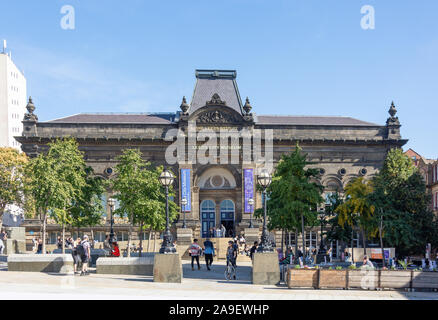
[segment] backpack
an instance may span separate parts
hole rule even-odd
[[[82,257],[86,255],[85,252],[85,250],[81,242],[80,244],[78,244],[76,248],[77,252],[78,255]]]
[[[192,245],[189,250],[190,254],[193,256],[195,256],[199,254],[199,246],[193,245]]]

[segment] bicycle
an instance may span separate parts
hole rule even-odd
[[[236,277],[236,270],[232,263],[229,263],[226,268],[225,273],[224,271],[225,279],[230,281],[233,276],[235,281]]]

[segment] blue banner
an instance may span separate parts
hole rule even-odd
[[[253,173],[253,169],[244,169],[244,208],[245,213],[250,213],[254,212],[254,205],[251,209],[251,207],[248,202],[249,198],[254,200],[254,184]]]
[[[187,203],[185,206],[181,205],[181,211],[184,212],[190,212],[191,210],[191,180],[190,178],[191,174],[191,169],[181,169],[181,175],[180,173],[181,181],[181,201],[184,197],[187,201]]]

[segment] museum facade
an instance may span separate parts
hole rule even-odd
[[[351,179],[362,176],[369,180],[379,171],[389,149],[403,146],[408,141],[401,138],[399,121],[396,115],[397,111],[393,103],[389,111],[390,116],[384,126],[348,117],[268,115],[257,114],[253,109],[248,98],[243,102],[240,96],[236,80],[236,70],[196,70],[196,84],[189,104],[184,97],[179,111],[166,113],[113,113],[101,114],[84,113],[44,122],[39,122],[31,98],[23,123],[24,127],[22,135],[16,138],[22,145],[22,150],[32,158],[47,149],[47,143],[56,138],[70,136],[77,140],[88,164],[102,179],[113,179],[115,172],[116,158],[127,148],[139,148],[145,160],[157,165],[165,165],[175,173],[176,202],[180,203],[184,197],[188,205],[182,206],[188,226],[193,229],[195,237],[206,236],[212,227],[218,227],[222,224],[233,234],[240,233],[249,223],[251,212],[262,205],[261,194],[256,191],[256,177],[261,168],[267,168],[271,171],[282,155],[293,151],[298,143],[307,155],[311,166],[320,170],[318,183],[324,186],[324,194],[342,190]],[[181,226],[182,213],[174,226]],[[249,204],[248,199],[254,199],[254,208]]]

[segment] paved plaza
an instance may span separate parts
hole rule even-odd
[[[224,276],[225,263],[216,261],[212,271],[207,271],[203,264],[201,271],[192,271],[189,262],[183,260],[183,267],[184,279],[182,284],[153,283],[153,278],[149,276],[103,275],[93,273],[84,277],[78,276],[40,273],[8,272],[6,264],[0,264],[0,299],[48,299],[52,300],[63,299],[112,299],[162,299],[169,300],[173,299],[190,300],[282,300],[286,299],[351,300],[362,300],[366,299],[379,300],[433,299],[438,301],[438,293],[432,292],[377,291],[343,290],[290,290],[283,285],[277,286],[252,285],[250,281],[250,263],[241,263],[238,269],[238,279],[234,281],[225,281]]]

